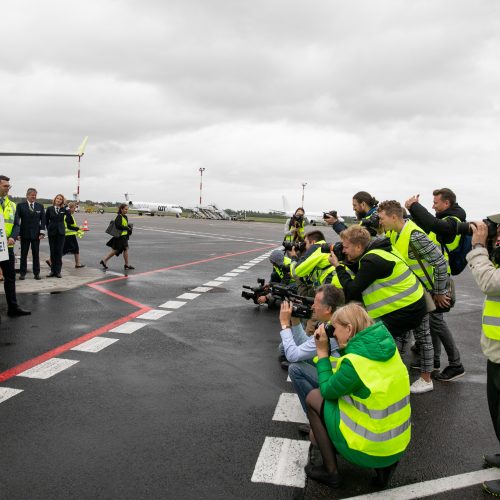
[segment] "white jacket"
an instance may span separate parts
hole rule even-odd
[[[476,282],[483,293],[490,296],[500,296],[500,268],[496,268],[490,260],[486,249],[482,248],[477,248],[469,252],[466,257],[469,267]],[[481,347],[485,356],[491,361],[495,363],[500,363],[500,341],[491,339],[485,336],[483,331],[481,337]]]

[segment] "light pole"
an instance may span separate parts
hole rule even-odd
[[[199,204],[201,207],[202,203],[202,179],[203,173],[205,170],[204,166],[199,168],[200,176],[200,195]]]
[[[302,183],[302,200],[301,207],[304,208],[304,192],[306,185],[307,187],[307,182],[303,182],[305,183]]]

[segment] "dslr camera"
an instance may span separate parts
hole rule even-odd
[[[335,243],[325,243],[321,245],[321,252],[324,253],[329,253],[333,252],[339,261],[341,261],[345,259],[345,257],[343,253],[343,246],[342,242],[339,242]]]
[[[298,252],[301,252],[305,250],[305,242],[303,241],[289,242],[291,241],[283,241],[282,245],[286,251],[289,251],[294,249]]]
[[[332,210],[328,212],[323,212],[323,219],[327,219],[330,216],[334,216],[332,217],[338,218],[338,214],[336,210]]]

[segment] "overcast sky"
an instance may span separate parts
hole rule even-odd
[[[421,192],[421,202],[430,209],[434,187],[451,187],[471,218],[499,212],[500,70],[500,2],[496,0],[359,1],[313,0],[188,0],[94,1],[20,0],[2,3],[0,21],[0,152],[75,152],[85,136],[90,138],[81,165],[81,199],[121,201],[125,192],[135,193],[132,198],[145,201],[168,201],[191,207],[199,201],[199,168],[204,166],[203,203],[213,202],[223,208],[268,210],[281,207],[283,194],[294,208],[299,205],[305,181],[305,210],[338,210],[343,214],[352,214],[351,195],[365,189],[380,199],[406,200],[412,194]],[[0,158],[0,172],[11,177],[13,195],[23,195],[28,186],[38,187],[40,197],[52,197],[60,191],[70,198],[76,189],[77,159]]]

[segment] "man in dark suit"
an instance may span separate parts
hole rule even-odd
[[[18,204],[16,211],[16,220],[20,227],[20,232],[19,236],[21,241],[20,280],[24,280],[27,272],[27,256],[31,246],[33,265],[33,272],[35,280],[40,280],[40,268],[39,251],[40,239],[44,238],[45,234],[45,210],[42,204],[36,202],[37,192],[35,188],[28,188],[26,196],[26,201]]]

